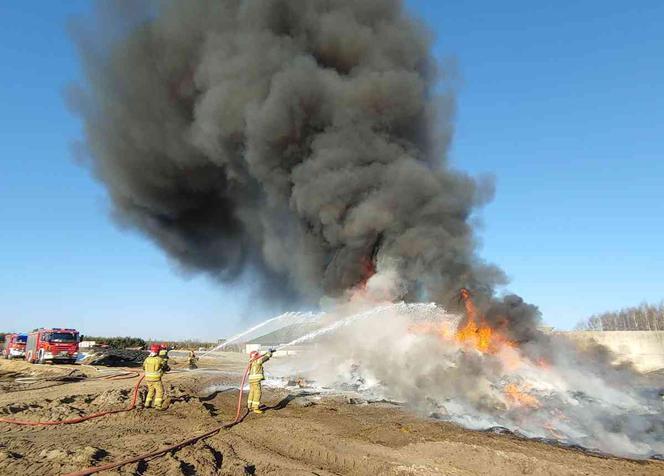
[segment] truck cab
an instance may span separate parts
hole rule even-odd
[[[79,333],[75,329],[61,328],[42,328],[34,331],[28,334],[25,352],[25,359],[31,363],[44,363],[48,362],[55,363],[74,363],[78,357],[79,345]]]
[[[27,334],[12,333],[5,335],[5,339],[3,348],[2,352],[2,356],[6,359],[20,358],[24,358],[25,354],[25,350],[27,339]]]

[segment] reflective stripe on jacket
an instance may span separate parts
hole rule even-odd
[[[164,373],[167,369],[167,364],[165,360],[157,356],[150,356],[145,359],[143,367],[145,372],[145,381],[160,381]]]
[[[256,382],[264,380],[263,368],[263,364],[271,358],[272,354],[271,352],[267,352],[267,353],[257,359],[252,361],[249,375],[249,382]]]

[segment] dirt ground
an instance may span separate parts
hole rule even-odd
[[[421,418],[389,403],[356,403],[344,397],[322,396],[304,388],[292,391],[267,389],[264,400],[269,409],[262,415],[248,415],[241,423],[197,443],[150,460],[131,464],[103,474],[187,475],[334,475],[345,474],[368,475],[428,475],[433,474],[456,475],[664,475],[664,462],[627,460],[595,456],[579,451],[526,440],[510,435],[465,430],[453,424]],[[165,447],[232,421],[236,412],[237,390],[221,388],[209,394],[210,385],[237,385],[244,362],[239,354],[219,360],[201,362],[202,367],[214,367],[217,371],[175,372],[164,378],[170,402],[168,408],[161,411],[139,408],[130,412],[111,415],[77,424],[52,427],[29,427],[0,423],[0,474],[56,475],[127,458]],[[0,417],[41,421],[75,417],[128,406],[136,377],[119,380],[106,380],[98,377],[131,369],[113,369],[66,365],[30,365],[23,362],[0,360]],[[32,376],[37,380],[21,380]]]

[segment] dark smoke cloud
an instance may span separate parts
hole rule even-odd
[[[494,285],[504,280],[501,271],[478,260],[470,219],[473,210],[491,196],[491,188],[449,168],[445,160],[452,131],[453,97],[436,98],[432,89],[440,77],[430,53],[430,36],[397,0],[219,0],[149,4],[102,3],[95,23],[79,24],[75,32],[85,74],[84,84],[71,93],[72,104],[83,120],[92,169],[109,191],[118,220],[145,233],[186,269],[203,271],[222,279],[233,279],[246,269],[256,269],[274,290],[315,301],[323,295],[337,295],[363,280],[363,263],[367,258],[396,267],[409,288],[409,298],[449,299],[462,285],[491,294]]]

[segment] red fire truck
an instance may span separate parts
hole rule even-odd
[[[74,363],[78,355],[79,345],[79,333],[74,329],[54,328],[48,329],[42,328],[34,331],[28,334],[25,352],[26,352],[26,360],[31,363],[43,363],[49,361],[51,362]]]
[[[19,358],[23,358],[25,355],[25,350],[27,338],[27,334],[20,334],[14,333],[5,335],[4,345],[2,351],[2,356],[6,359]]]

